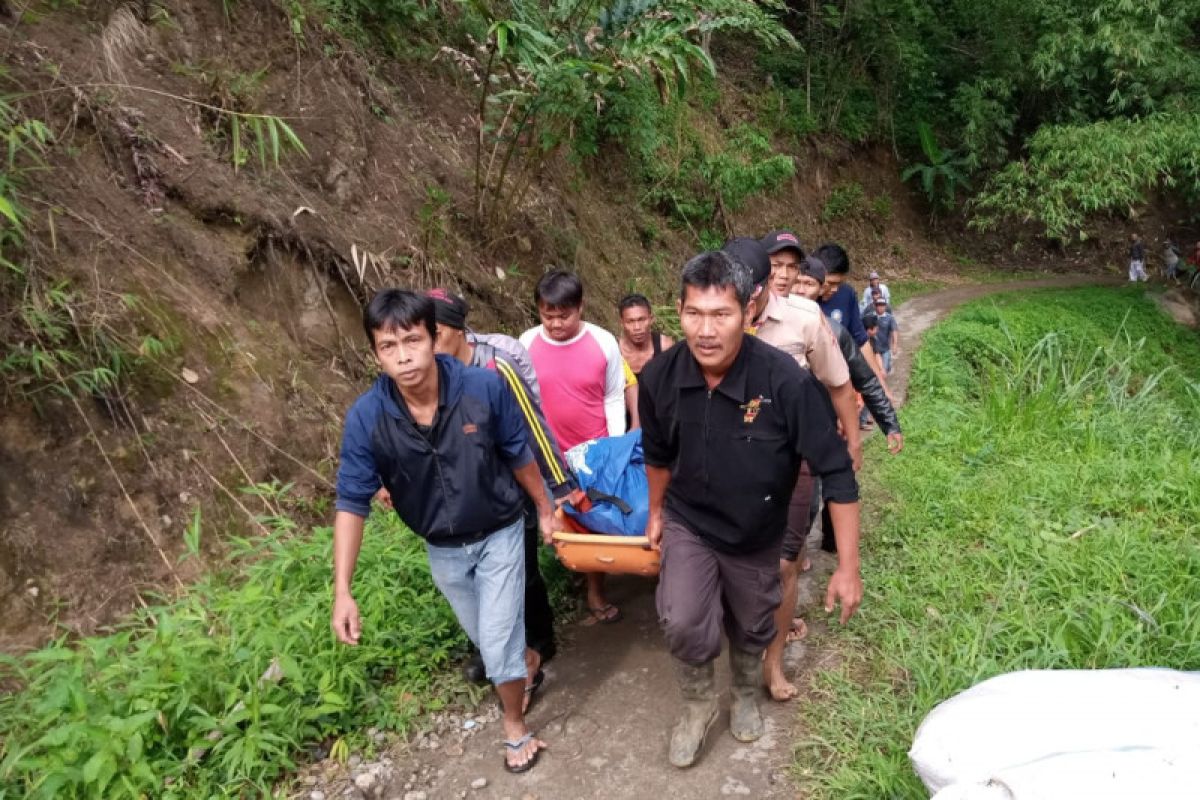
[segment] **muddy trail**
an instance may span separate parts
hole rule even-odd
[[[814,569],[801,576],[797,613],[810,621],[810,637],[789,645],[784,664],[803,694],[791,703],[774,703],[762,696],[767,735],[747,746],[728,735],[728,667],[724,655],[718,663],[718,687],[723,689],[722,714],[707,737],[701,761],[689,770],[674,769],[666,761],[666,742],[680,705],[672,663],[663,643],[654,608],[654,581],[628,576],[610,579],[609,599],[623,609],[624,619],[612,625],[570,625],[563,630],[559,656],[545,667],[547,680],[529,717],[531,726],[550,745],[537,766],[526,775],[510,776],[502,767],[501,731],[496,710],[488,700],[472,715],[440,714],[433,728],[374,764],[352,763],[350,770],[327,763],[308,773],[298,796],[303,798],[380,797],[391,800],[435,800],[466,797],[518,800],[572,800],[579,798],[685,800],[722,797],[787,798],[800,797],[793,772],[793,742],[805,735],[795,711],[805,697],[804,678],[836,664],[837,655],[818,646],[829,627],[822,606],[828,576],[836,565],[833,557],[819,551],[820,530],[810,540]],[[996,292],[1108,283],[1098,276],[1074,276],[1013,283],[967,286],[914,298],[896,309],[902,332],[902,347],[892,382],[898,398],[904,398],[912,356],[924,332],[963,302]]]

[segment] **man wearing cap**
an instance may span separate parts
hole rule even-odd
[[[798,237],[792,232],[785,230],[777,230],[769,233],[762,239],[761,243],[770,259],[770,274],[769,289],[771,293],[780,298],[787,297],[791,292],[793,284],[797,276],[800,261],[805,255]]]
[[[825,608],[842,603],[841,621],[847,622],[861,600],[862,586],[857,564],[858,492],[851,459],[837,431],[828,398],[809,373],[781,351],[745,333],[754,285],[746,267],[724,252],[706,252],[684,265],[678,309],[685,341],[646,365],[639,399],[650,502],[647,538],[662,555],[656,606],[675,665],[685,708],[670,737],[669,761],[678,768],[693,765],[718,711],[714,663],[720,653],[722,628],[729,639],[732,674],[730,733],[741,742],[761,738],[765,728],[756,699],[761,685],[761,653],[774,637],[774,613],[779,604],[779,552],[787,521],[788,501],[804,458],[824,480],[826,496],[836,508],[839,542],[846,556],[830,580]]]
[[[501,334],[478,334],[469,330],[466,320],[470,309],[465,299],[438,287],[426,293],[433,300],[437,330],[435,349],[437,353],[452,356],[468,366],[481,367],[498,373],[516,401],[529,436],[529,443],[542,476],[556,500],[566,498],[578,485],[544,417],[535,389],[536,377],[531,380],[523,374],[514,351],[523,353],[524,349],[516,340]],[[526,697],[530,699],[544,678],[540,667],[556,654],[552,611],[545,584],[538,565],[538,534],[536,509],[527,503],[525,511],[525,620],[529,674]],[[476,650],[464,670],[469,680],[479,682],[482,677],[482,660]]]
[[[885,374],[892,374],[893,358],[899,355],[898,323],[895,317],[891,312],[887,301],[877,297],[874,301],[874,313],[877,319],[877,329],[872,339],[873,348],[880,357]]]
[[[793,281],[803,256],[796,236],[788,231],[774,231],[759,242],[749,238],[738,238],[727,243],[722,250],[749,269],[755,286],[749,309],[751,322],[748,331],[791,356],[826,388],[841,426],[856,470],[861,465],[862,451],[854,391],[850,384],[848,367],[827,320],[815,302],[798,296],[767,291],[766,282],[775,283],[780,258],[785,259]],[[803,463],[791,497],[779,564],[782,600],[775,616],[776,633],[763,658],[763,679],[771,697],[780,702],[796,697],[797,689],[786,678],[783,668],[783,653],[789,636],[803,634],[803,621],[793,621],[804,538],[810,525],[809,510],[813,488],[812,476],[808,464]]]
[[[890,305],[890,292],[886,284],[881,283],[878,272],[872,271],[869,275],[869,286],[864,290],[862,300],[860,304],[860,313],[864,313],[869,310],[873,310],[875,302],[879,299],[883,299],[884,303]]]

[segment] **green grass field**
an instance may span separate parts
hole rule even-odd
[[[902,413],[908,449],[891,459],[880,448],[870,455],[863,563],[867,593],[858,618],[815,644],[839,652],[841,667],[816,677],[816,699],[801,709],[807,735],[797,744],[796,769],[804,788],[817,798],[926,798],[905,756],[919,722],[937,703],[992,675],[1022,668],[1086,668],[1148,666],[1200,670],[1200,460],[1200,338],[1170,321],[1139,290],[1091,289],[1006,295],[969,304],[927,334],[913,371],[909,404]]]

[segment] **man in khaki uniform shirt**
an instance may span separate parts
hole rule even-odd
[[[747,238],[735,239],[725,245],[724,251],[750,269],[756,290],[750,304],[751,332],[764,341],[792,356],[827,388],[856,470],[861,466],[862,450],[855,399],[846,361],[822,311],[816,303],[795,295],[778,297],[766,285],[772,270],[770,250],[795,249],[798,259],[804,258],[797,238],[788,231],[775,231],[761,242]],[[787,681],[783,671],[782,657],[787,638],[794,630],[793,618],[797,596],[797,581],[805,536],[809,526],[809,513],[813,484],[807,465],[803,465],[791,500],[780,562],[782,600],[776,612],[776,637],[764,654],[764,681],[773,699],[783,701],[796,697],[797,689]],[[802,621],[795,628],[795,634],[803,635]]]

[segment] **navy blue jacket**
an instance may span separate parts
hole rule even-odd
[[[383,374],[350,408],[345,423],[337,482],[337,510],[367,517],[371,499],[382,484],[389,490],[394,509],[409,528],[432,544],[448,547],[473,542],[515,521],[523,511],[523,493],[511,471],[532,462],[525,423],[512,395],[494,372],[463,365],[451,356],[436,356],[439,379],[439,402],[428,439],[417,428],[392,379]]]
[[[849,331],[855,342],[860,348],[864,346],[868,339],[868,335],[862,323],[856,291],[849,284],[842,283],[828,300],[818,300],[818,304],[828,318],[841,324]]]

